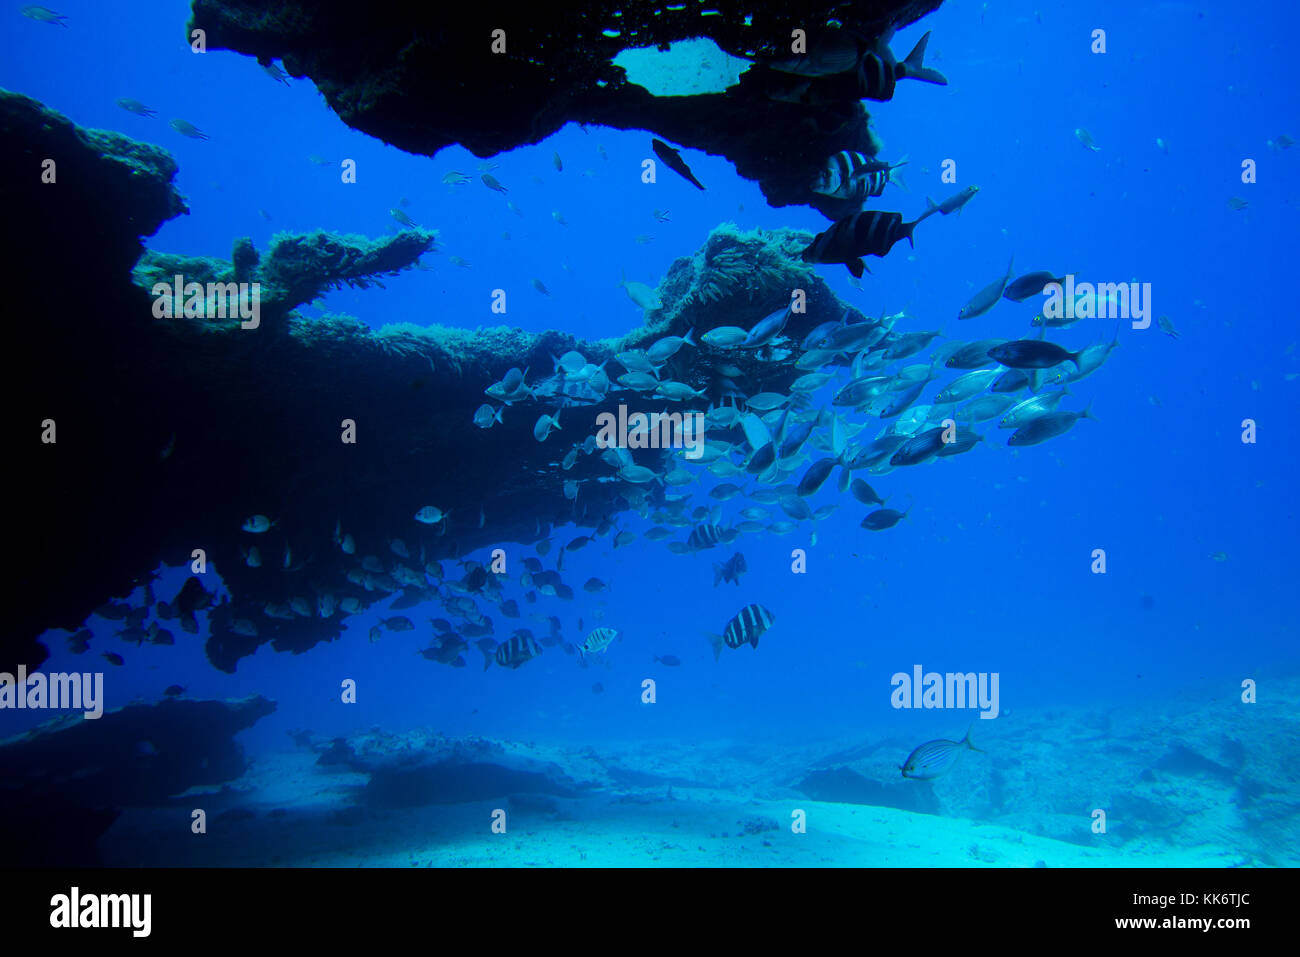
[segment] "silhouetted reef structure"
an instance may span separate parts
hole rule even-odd
[[[869,115],[856,96],[829,98],[814,105],[773,99],[773,71],[751,69],[723,93],[657,97],[631,81],[613,60],[624,48],[667,48],[673,42],[706,36],[733,57],[762,61],[789,55],[789,38],[796,27],[811,33],[834,21],[866,38],[912,23],[940,6],[941,0],[879,0],[800,2],[785,0],[688,0],[679,4],[590,0],[561,4],[515,4],[505,8],[472,4],[412,4],[403,0],[374,0],[360,5],[343,0],[194,0],[189,28],[205,30],[208,49],[229,49],[255,57],[265,65],[279,58],[290,75],[310,78],[346,124],[406,151],[428,155],[456,142],[482,157],[543,140],[569,122],[653,131],[675,143],[726,157],[744,178],[757,181],[772,206],[818,203],[808,186],[828,155],[846,148],[873,155],[879,147],[867,126]],[[505,52],[492,52],[494,31],[504,31]]]
[[[0,92],[0,169],[12,222],[24,224],[15,315],[41,318],[14,324],[9,340],[16,367],[6,381],[16,419],[26,430],[11,533],[21,544],[0,665],[37,667],[47,655],[35,638],[47,628],[77,629],[97,606],[148,581],[159,564],[182,565],[200,548],[235,597],[210,611],[209,661],[227,672],[264,642],[293,653],[339,636],[345,614],[270,619],[265,606],[329,592],[367,605],[388,596],[347,579],[366,553],[383,554],[396,537],[430,561],[459,556],[479,547],[534,542],[568,521],[593,528],[621,511],[662,501],[662,487],[625,482],[597,455],[582,455],[570,471],[559,470],[559,459],[621,401],[646,412],[666,404],[615,391],[573,413],[576,424],[541,444],[532,436],[535,419],[555,403],[525,402],[505,409],[503,424],[484,431],[471,423],[486,388],[513,368],[530,370],[529,384],[551,373],[554,357],[576,348],[593,364],[671,334],[702,333],[717,325],[750,326],[804,288],[809,309],[791,317],[785,334],[798,337],[846,309],[794,252],[809,241],[809,233],[787,230],[744,232],[724,223],[695,254],[673,263],[643,324],[620,339],[585,342],[555,330],[537,334],[502,327],[473,330],[398,325],[375,331],[346,316],[304,317],[294,310],[337,284],[367,285],[407,268],[436,249],[436,233],[414,229],[380,240],[330,234],[278,235],[263,255],[245,238],[234,243],[231,261],[141,252],[140,239],[186,208],[171,183],[176,167],[165,153],[115,135],[86,133],[27,98]],[[155,318],[152,287],[179,274],[195,282],[258,281],[265,288],[258,328],[242,328],[238,318]],[[791,356],[759,358],[705,347],[682,348],[659,374],[701,390],[701,398],[671,404],[674,411],[703,410],[715,397],[718,364],[739,364],[763,388],[782,390],[799,374]],[[415,511],[432,503],[451,516],[433,528],[414,522]],[[249,536],[240,526],[251,515],[267,515],[277,523],[268,533]],[[57,184],[37,186],[39,156],[57,160]],[[339,526],[355,536],[357,555],[344,555],[334,537]],[[667,452],[635,451],[637,463],[659,467]],[[261,568],[246,565],[244,552],[254,543],[267,556]],[[357,443],[341,442],[344,419],[356,423]],[[61,293],[72,280],[83,293],[69,305]],[[236,620],[255,621],[257,635],[231,630]],[[575,502],[562,493],[565,479],[581,485]],[[47,421],[54,422],[56,442],[40,440]]]

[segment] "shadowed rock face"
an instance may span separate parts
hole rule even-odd
[[[622,391],[566,412],[564,430],[541,444],[532,435],[537,416],[555,411],[555,401],[524,401],[505,410],[504,423],[484,431],[470,421],[487,388],[513,367],[530,370],[529,384],[552,373],[552,358],[575,348],[596,365],[623,350],[719,325],[750,326],[804,288],[809,311],[791,318],[785,334],[797,337],[846,309],[797,256],[810,234],[788,230],[746,233],[721,226],[695,254],[673,263],[659,290],[662,305],[620,341],[581,342],[564,333],[400,327],[377,332],[350,318],[303,319],[293,310],[335,284],[365,285],[413,265],[435,245],[435,235],[417,229],[379,240],[322,233],[281,237],[264,254],[238,239],[230,262],[150,253],[138,261],[141,238],[184,207],[170,182],[176,167],[163,151],[116,135],[85,132],[27,98],[0,94],[0,180],[23,232],[22,256],[8,341],[14,359],[4,384],[25,441],[6,532],[15,543],[9,627],[0,639],[0,667],[38,666],[47,655],[35,638],[47,628],[77,629],[95,608],[147,581],[160,563],[185,564],[201,548],[234,597],[210,611],[209,661],[227,672],[261,644],[296,653],[339,636],[345,615],[267,618],[266,606],[301,598],[314,607],[322,591],[368,604],[392,594],[348,581],[363,555],[391,557],[388,542],[400,537],[421,561],[459,556],[481,546],[533,542],[567,521],[594,528],[622,511],[663,502],[661,486],[622,481],[599,454],[581,455],[569,471],[558,464],[575,442],[595,432],[596,416],[626,402],[633,411],[661,410],[666,403]],[[242,329],[238,318],[154,318],[153,286],[178,274],[197,282],[257,281],[264,289],[258,328]],[[799,374],[791,361],[685,346],[661,372],[702,392],[674,409],[699,412],[720,395],[716,365],[738,364],[765,389],[782,390]],[[57,160],[57,184],[33,187],[39,167],[33,156]],[[434,528],[412,519],[423,505],[435,505],[452,516]],[[243,520],[260,513],[277,521],[265,535],[242,533]],[[344,555],[335,539],[336,524],[356,538],[356,555]],[[666,452],[635,451],[635,462],[661,470]],[[255,543],[265,556],[262,567],[248,567],[243,553]],[[340,441],[345,418],[356,424],[356,444]],[[46,420],[54,421],[56,442],[39,440]],[[576,501],[562,494],[564,480],[580,483]],[[231,626],[240,619],[256,623],[256,635]]]
[[[375,808],[397,808],[472,802],[516,794],[578,797],[605,782],[588,760],[574,759],[568,767],[530,753],[527,746],[509,745],[478,738],[455,739],[419,730],[399,736],[373,729],[348,739],[336,738],[328,745],[303,742],[320,753],[317,764],[323,767],[343,767],[370,776],[356,796],[359,805]]]
[[[868,115],[854,96],[816,107],[771,99],[772,71],[750,70],[726,93],[658,98],[631,82],[612,59],[626,47],[659,47],[695,37],[709,37],[729,55],[753,60],[788,55],[792,29],[814,30],[833,18],[866,37],[880,36],[891,23],[901,28],[937,8],[942,0],[862,0],[858,2],[688,2],[673,4],[582,0],[563,4],[515,4],[506,11],[473,3],[412,4],[403,0],[194,0],[190,29],[206,30],[208,47],[236,50],[267,62],[280,57],[290,75],[310,77],[346,124],[409,152],[430,155],[455,142],[484,157],[544,139],[569,122],[648,130],[676,143],[727,157],[745,179],[756,180],[773,206],[811,202],[808,183],[826,157],[845,148],[874,155],[877,149],[867,128]],[[505,53],[491,52],[494,30],[505,30]]]
[[[169,699],[153,704],[133,704],[90,721],[77,712],[0,743],[0,818],[5,822],[6,839],[0,843],[0,864],[13,865],[74,865],[95,863],[94,842],[116,820],[119,808],[165,805],[176,795],[194,786],[219,784],[239,778],[247,768],[243,753],[233,736],[275,710],[275,703],[260,696],[230,701]]]

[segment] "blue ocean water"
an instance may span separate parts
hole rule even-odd
[[[366,639],[384,606],[350,618],[341,639],[292,657],[263,646],[228,675],[207,664],[200,639],[122,650],[128,665],[109,671],[107,706],[157,698],[172,683],[198,698],[266,694],[279,708],[240,738],[255,759],[288,750],[294,728],[333,738],[377,726],[395,734],[427,726],[449,735],[646,751],[728,741],[777,750],[858,741],[960,739],[977,712],[893,708],[891,676],[913,671],[998,673],[1001,715],[975,724],[973,738],[1016,739],[1018,714],[1158,713],[1175,726],[1188,697],[1236,708],[1245,679],[1297,706],[1295,442],[1299,362],[1286,277],[1293,273],[1300,149],[1276,147],[1278,135],[1300,130],[1300,97],[1287,41],[1300,22],[1292,4],[953,3],[901,31],[891,45],[900,55],[933,30],[926,62],[949,76],[947,88],[902,81],[892,102],[868,104],[886,158],[907,157],[903,181],[875,203],[911,218],[967,184],[981,189],[960,216],[932,217],[856,286],[841,265],[818,267],[839,297],[871,316],[906,311],[904,331],[941,328],[946,338],[1029,335],[1035,303],[1005,303],[966,324],[957,310],[1015,257],[1016,271],[1068,270],[1089,281],[1151,283],[1153,314],[1170,317],[1179,335],[1091,318],[1051,336],[1073,351],[1118,335],[1118,348],[1100,370],[1070,389],[1096,418],[1041,446],[1011,449],[993,422],[970,454],[869,479],[908,518],[884,533],[858,527],[867,509],[828,483],[810,504],[839,503],[830,518],[697,554],[677,555],[643,537],[615,551],[607,538],[565,555],[563,576],[579,593],[572,603],[544,598],[524,612],[559,616],[571,641],[599,624],[619,628],[624,637],[588,668],[556,649],[516,670],[446,667],[416,657],[438,606],[407,610],[418,631]],[[828,221],[807,207],[774,208],[722,158],[683,151],[706,192],[663,170],[655,185],[640,181],[651,132],[569,126],[543,142],[491,158],[505,197],[479,185],[479,158],[456,146],[431,157],[411,156],[345,127],[306,78],[278,85],[249,58],[220,50],[197,56],[185,45],[186,2],[60,2],[67,30],[6,14],[0,86],[35,98],[82,126],[117,130],[171,151],[190,213],[166,223],[146,246],[169,253],[225,257],[241,235],[264,249],[275,233],[322,229],[375,236],[397,230],[391,208],[440,233],[439,251],[382,288],[332,293],[314,307],[380,325],[496,326],[488,292],[509,277],[542,280],[551,295],[515,294],[507,322],[529,331],[556,329],[591,338],[620,337],[642,321],[620,278],[656,285],[676,258],[693,254],[715,226],[824,230]],[[715,664],[707,639],[749,602],[762,602],[776,620],[757,648],[726,649]],[[742,550],[750,567],[740,585],[713,585],[712,564]],[[48,671],[79,668],[59,632],[50,632]],[[174,116],[192,121],[211,138],[190,141],[165,125]],[[161,598],[179,589],[187,570],[167,569],[154,589]],[[113,103],[130,96],[158,110],[158,118],[135,117]],[[20,732],[42,716],[7,712],[0,731]],[[358,182],[341,184],[338,162],[356,160]],[[628,513],[619,526],[641,534],[653,523]],[[357,703],[340,702],[342,680],[357,681]],[[1089,51],[1093,30],[1106,30],[1107,53]],[[595,575],[610,588],[593,596],[579,586]],[[1258,182],[1242,183],[1243,160],[1257,163]],[[556,549],[588,529],[557,529]],[[1245,419],[1257,422],[1258,442],[1241,441]],[[909,748],[895,745],[880,759],[899,764]],[[443,183],[452,169],[470,176],[467,186]],[[794,549],[806,553],[806,573],[793,573]],[[1094,573],[1094,549],[1105,549],[1106,573]],[[503,542],[513,563],[532,548]],[[946,161],[955,162],[956,184],[939,180]],[[642,700],[646,678],[657,683],[655,704]],[[1075,129],[1088,129],[1099,150],[1082,146]],[[1294,803],[1297,781],[1273,782]],[[110,642],[115,624],[90,622]]]

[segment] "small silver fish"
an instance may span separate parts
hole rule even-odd
[[[389,212],[391,217],[400,224],[408,228],[418,228],[417,223],[406,213],[402,210],[393,208]]]
[[[67,27],[66,16],[39,5],[26,5],[20,9],[20,13],[24,16],[35,21]]]
[[[121,108],[127,111],[143,117],[152,117],[157,115],[157,111],[150,108],[136,100],[128,98],[119,98],[114,102]]]
[[[417,511],[415,515],[415,520],[424,524],[434,525],[440,522],[447,516],[444,512],[436,506],[426,505]]]
[[[273,63],[262,64],[263,71],[274,80],[285,85],[289,85],[289,77],[285,72]]]
[[[258,514],[250,517],[243,523],[241,527],[243,531],[254,533],[263,533],[270,529],[275,523],[264,515]]]
[[[474,424],[480,428],[486,429],[502,422],[501,418],[503,407],[495,407],[488,403],[484,403],[476,411],[473,417]]]
[[[1074,133],[1075,137],[1079,140],[1082,145],[1091,151],[1100,151],[1100,147],[1096,145],[1089,131],[1084,128],[1075,128]]]
[[[903,777],[919,780],[932,780],[941,776],[949,770],[963,751],[967,749],[981,753],[985,753],[981,749],[975,748],[970,739],[969,727],[966,736],[959,742],[943,739],[938,739],[927,742],[917,747],[900,767]]]
[[[543,442],[549,435],[552,429],[557,430],[561,428],[559,421],[559,411],[557,411],[554,416],[544,414],[540,416],[535,425],[533,432],[535,439],[539,442]]]
[[[174,119],[169,122],[171,128],[182,135],[193,139],[208,140],[209,136],[192,124],[182,119]]]

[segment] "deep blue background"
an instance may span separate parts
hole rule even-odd
[[[408,610],[419,630],[367,642],[374,615],[354,618],[342,640],[295,658],[262,648],[230,677],[207,666],[199,640],[136,650],[101,627],[93,649],[121,651],[128,667],[108,671],[110,706],[181,682],[193,695],[266,693],[281,705],[249,738],[279,748],[289,727],[334,734],[373,724],[570,741],[960,734],[967,716],[891,711],[889,675],[912,668],[1000,672],[1003,707],[1122,703],[1191,686],[1231,698],[1243,679],[1295,668],[1297,379],[1294,267],[1300,148],[1272,152],[1265,143],[1283,132],[1300,137],[1291,43],[1299,19],[1292,4],[1106,4],[950,4],[894,39],[900,58],[925,30],[934,30],[928,61],[951,79],[946,89],[905,80],[892,103],[868,104],[890,160],[907,154],[906,191],[892,186],[878,203],[913,218],[925,205],[973,182],[982,190],[961,216],[933,217],[854,289],[842,267],[821,267],[839,294],[871,315],[907,310],[902,329],[942,329],[952,337],[1014,336],[1028,330],[1035,303],[1002,303],[983,318],[958,324],[956,311],[1015,255],[1018,269],[1072,270],[1085,280],[1151,282],[1156,313],[1170,316],[1182,338],[1121,327],[1120,346],[1100,372],[1072,388],[1098,417],[1047,445],[1012,451],[996,427],[972,454],[871,480],[893,505],[915,499],[915,510],[898,528],[874,535],[857,527],[865,509],[828,485],[812,503],[841,502],[832,518],[789,535],[740,538],[751,571],[741,587],[712,588],[709,564],[732,550],[681,557],[643,540],[613,552],[608,540],[567,556],[564,576],[580,597],[524,608],[563,617],[570,641],[599,622],[626,632],[604,665],[583,669],[557,648],[515,673],[471,665],[457,672],[416,658],[435,608]],[[489,290],[510,290],[509,324],[597,337],[622,335],[641,318],[618,284],[621,274],[655,285],[676,257],[692,254],[714,226],[823,228],[825,221],[805,208],[774,209],[721,158],[684,151],[706,193],[665,172],[655,186],[639,182],[649,134],[569,127],[543,143],[494,158],[507,198],[478,183],[478,159],[457,147],[430,158],[407,155],[344,127],[307,80],[277,85],[250,58],[220,51],[194,56],[185,42],[185,2],[67,3],[67,30],[3,12],[0,86],[35,97],[83,126],[111,128],[168,148],[181,164],[177,183],[192,209],[148,241],[158,251],[225,256],[240,235],[265,248],[274,231],[324,229],[375,235],[394,229],[393,206],[441,233],[442,251],[378,290],[338,293],[317,305],[370,322],[490,326]],[[759,650],[728,651],[715,666],[704,639],[748,601],[762,601],[777,617]],[[1111,337],[1113,322],[1085,321],[1053,337],[1073,349]],[[102,667],[102,658],[69,656],[57,632],[48,669]],[[310,155],[358,162],[359,183],[341,185],[337,166],[313,166]],[[212,138],[192,142],[167,127],[173,116],[190,120]],[[157,119],[137,118],[113,104],[125,95],[159,110]],[[357,706],[337,703],[343,677],[361,683]],[[641,705],[639,681],[660,678],[658,705]],[[793,547],[809,547],[808,575],[789,573]],[[0,733],[22,729],[33,715],[6,711]],[[594,599],[580,585],[594,573],[613,587]],[[1259,444],[1239,442],[1242,419],[1258,420]],[[1107,549],[1108,574],[1090,574],[1091,550]],[[1259,163],[1258,184],[1239,182],[1244,158]],[[1092,29],[1107,30],[1108,53],[1089,52]],[[441,178],[452,169],[471,175],[471,184],[452,189]],[[1086,126],[1102,150],[1089,153],[1072,134]],[[957,162],[957,185],[937,180],[944,159]],[[686,662],[674,671],[650,663],[665,652]],[[172,572],[157,593],[168,599],[182,579]],[[553,442],[580,439],[575,420]],[[527,549],[508,545],[516,573]]]

